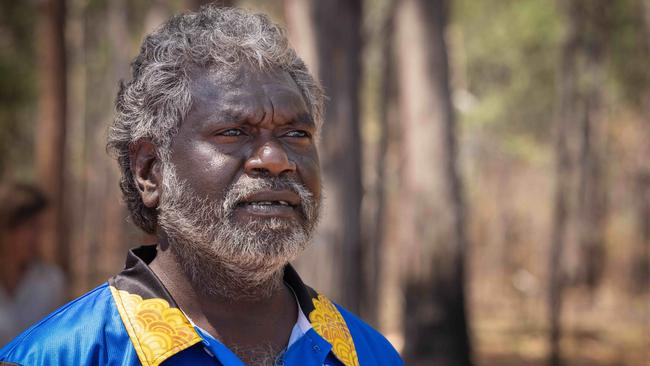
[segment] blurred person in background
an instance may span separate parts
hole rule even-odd
[[[23,330],[60,305],[64,301],[65,287],[63,272],[59,268],[42,262],[39,257],[38,242],[41,215],[47,207],[47,201],[43,193],[34,186],[20,183],[6,183],[0,187],[0,331],[0,345],[4,345]]]

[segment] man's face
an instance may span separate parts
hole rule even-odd
[[[307,106],[296,84],[285,71],[259,71],[243,65],[234,77],[203,69],[194,70],[191,75],[192,106],[173,139],[170,149],[170,161],[163,164],[163,189],[158,223],[172,240],[172,246],[180,257],[210,257],[226,265],[239,266],[254,272],[276,270],[294,257],[304,248],[316,224],[321,194],[318,157],[315,142],[316,127],[310,116]],[[185,263],[186,267],[201,265],[198,263]]]

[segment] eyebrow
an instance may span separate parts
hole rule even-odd
[[[223,124],[228,124],[241,123],[246,121],[251,117],[246,114],[240,111],[232,109],[225,110],[221,110],[219,113],[211,115],[206,119],[208,123],[220,124],[225,123]]]
[[[315,123],[310,113],[301,113],[299,114],[294,118],[292,123],[299,124],[303,124],[315,127]]]

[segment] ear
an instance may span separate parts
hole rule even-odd
[[[131,168],[135,182],[143,203],[146,207],[153,208],[158,206],[161,190],[161,186],[162,178],[160,161],[156,153],[156,149],[152,142],[148,140],[141,140],[134,144],[130,150],[130,156]]]

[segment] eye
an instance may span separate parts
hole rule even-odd
[[[293,130],[288,132],[283,136],[289,137],[300,138],[308,138],[311,136],[307,131],[301,130]]]
[[[217,135],[222,136],[231,137],[235,137],[244,135],[244,133],[243,131],[239,129],[233,128],[234,129],[230,129],[219,132]]]

